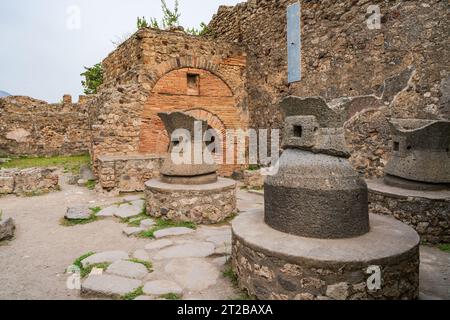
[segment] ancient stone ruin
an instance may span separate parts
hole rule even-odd
[[[406,119],[396,119],[391,121],[392,143],[392,155],[385,169],[386,174],[384,179],[369,181],[370,193],[370,205],[373,212],[383,214],[391,215],[412,226],[418,231],[423,240],[433,243],[450,242],[450,121],[438,120]]]
[[[154,217],[162,217],[177,221],[187,221],[208,224],[221,222],[236,213],[236,182],[230,179],[218,178],[216,165],[213,158],[209,164],[203,157],[203,151],[207,146],[203,138],[204,134],[208,128],[208,124],[182,112],[158,113],[164,123],[171,140],[169,148],[169,154],[166,158],[160,171],[161,178],[150,180],[146,184],[147,213]],[[182,163],[176,163],[173,158],[175,148],[179,146],[184,143],[184,150],[190,149],[189,160]],[[183,129],[190,134],[181,138],[174,135],[175,131]],[[199,161],[195,159],[195,153],[196,143],[200,148],[202,157]],[[200,129],[201,141],[196,140],[196,130]],[[201,125],[196,129],[196,123]]]
[[[233,248],[232,259],[233,267],[239,278],[240,286],[259,299],[291,299],[312,300],[335,299],[414,299],[418,297],[419,275],[419,237],[413,229],[393,219],[379,216],[369,216],[367,200],[367,185],[349,164],[341,118],[319,98],[307,98],[288,97],[280,105],[286,116],[284,143],[285,150],[280,160],[278,173],[266,179],[265,192],[265,209],[239,215],[233,222]],[[371,267],[382,272],[383,285],[373,289],[367,280]]]

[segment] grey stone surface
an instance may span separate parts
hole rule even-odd
[[[247,289],[249,293],[263,300],[305,299],[309,300],[336,299],[357,300],[370,299],[417,299],[419,291],[419,237],[413,229],[391,218],[371,215],[371,232],[357,238],[347,239],[319,239],[298,237],[277,231],[265,225],[262,211],[242,214],[233,221],[233,244],[232,263],[239,280],[240,287]],[[382,271],[383,284],[380,290],[368,291],[366,283],[368,278],[367,271],[370,266],[379,266]]]
[[[370,180],[367,182],[369,187],[369,207],[371,213],[391,216],[413,227],[419,234],[422,240],[432,244],[445,243],[450,243],[450,190],[424,191],[411,190],[395,187],[385,184],[382,178],[377,180]]]
[[[109,266],[106,271],[107,273],[123,277],[137,279],[141,279],[145,278],[148,274],[148,270],[143,264],[122,260],[118,260]]]
[[[80,168],[80,178],[84,180],[89,181],[96,180],[96,178],[90,166],[88,165],[81,165]]]
[[[202,291],[216,284],[220,274],[219,269],[212,264],[204,260],[187,258],[188,259],[175,259],[171,261],[166,265],[165,270],[171,277],[185,289],[191,291]]]
[[[167,259],[180,258],[193,257],[207,257],[213,255],[215,251],[215,247],[213,243],[208,242],[190,241],[183,244],[176,245],[160,250],[153,258],[158,260]]]
[[[217,179],[217,167],[215,163],[208,163],[204,162],[200,164],[196,164],[193,151],[191,162],[190,164],[176,164],[170,156],[166,158],[160,171],[162,175],[162,179],[166,178],[166,183],[179,183],[178,178],[181,178],[183,184],[200,184],[214,183]],[[171,113],[158,113],[158,115],[164,124],[170,138],[176,130],[183,129],[187,130],[190,134],[190,137],[181,138],[181,141],[171,141],[169,148],[169,155],[173,150],[176,143],[181,144],[189,142],[183,142],[183,140],[189,139],[190,141],[190,145],[185,147],[194,148],[196,127],[195,123],[201,123],[200,129],[202,134],[206,132],[208,128],[208,125],[206,121],[200,120],[181,112],[175,112]],[[201,142],[202,151],[206,147],[206,143],[202,141]],[[195,179],[190,183],[188,177],[194,177]]]
[[[146,250],[140,249],[138,250],[136,250],[133,254],[133,258],[138,259],[142,261],[150,261],[150,256]]]
[[[415,119],[395,119],[391,121],[391,129],[393,141],[393,149],[391,157],[386,166],[385,172],[390,175],[410,180],[431,183],[450,184],[450,121],[438,121]]]
[[[10,240],[14,237],[15,229],[16,228],[15,225],[14,220],[11,218],[1,220],[1,216],[0,218],[0,241],[6,240]]]
[[[113,275],[108,275],[91,275],[82,283],[82,287],[81,291],[83,295],[92,296],[105,297],[118,298],[134,291],[139,288],[143,284],[140,280],[125,278]]]
[[[327,106],[324,100],[320,97],[304,98],[290,96],[286,98],[282,101],[280,106],[283,112],[286,117],[284,127],[284,137],[283,144],[284,148],[298,148],[316,153],[319,153],[342,157],[349,158],[350,154],[347,148],[344,135],[342,112],[338,113]]]
[[[137,227],[127,227],[123,229],[123,233],[127,236],[130,237],[138,234],[144,231],[145,231],[145,229]]]
[[[419,235],[410,227],[392,218],[376,215],[370,215],[371,221],[371,232],[357,238],[343,239],[320,239],[299,237],[278,231],[269,227],[263,220],[263,210],[255,210],[255,211],[241,214],[232,223],[234,239],[240,239],[249,246],[263,249],[270,252],[276,252],[277,256],[285,258],[287,262],[293,262],[301,264],[306,260],[319,261],[324,263],[331,262],[366,263],[379,261],[385,259],[392,259],[392,262],[406,252],[410,252],[418,247],[420,240]]]
[[[155,280],[157,281],[153,281],[147,282],[144,286],[143,291],[146,295],[159,296],[172,293],[177,294],[181,294],[183,293],[183,289],[176,283],[171,281],[163,280]]]
[[[86,220],[90,219],[93,213],[91,209],[89,207],[85,206],[77,206],[79,207],[74,207],[68,208],[66,214],[65,213],[65,218],[69,220]]]
[[[165,248],[170,246],[173,245],[173,241],[165,239],[161,239],[163,240],[157,240],[150,243],[145,246],[145,249],[149,251],[157,250]]]
[[[214,243],[215,247],[231,246],[231,240],[232,242],[231,236],[231,232],[230,234],[226,233],[222,234],[220,234],[218,235],[212,236],[206,239],[206,241]]]
[[[110,206],[103,209],[96,214],[97,217],[113,217],[116,211],[117,206],[115,204],[114,206]]]
[[[156,224],[155,220],[151,219],[144,219],[146,220],[142,220],[140,224],[140,227],[144,229],[148,229],[152,227]]]
[[[161,230],[156,231],[154,234],[155,238],[158,239],[168,237],[185,235],[190,234],[195,232],[195,230],[189,228],[181,227],[177,227],[173,228],[169,228]]]
[[[284,99],[281,103],[281,108],[285,116],[284,151],[279,161],[279,168],[276,174],[267,177],[265,181],[265,222],[273,228],[280,231],[298,236],[315,238],[330,239],[350,238],[363,235],[369,231],[368,200],[368,192],[366,183],[353,168],[348,160],[350,154],[347,148],[345,139],[343,110],[333,109],[328,106],[322,98],[301,98],[292,96]]]
[[[143,211],[145,205],[145,201],[143,200],[136,200],[131,202],[122,204],[118,206],[114,214],[114,216],[121,218],[130,218],[141,214]]]
[[[315,154],[307,151],[292,149],[286,149],[280,159],[280,167],[277,175],[266,177],[265,188],[265,222],[277,230],[296,235],[314,238],[349,238],[363,235],[369,231],[368,205],[368,192],[366,183],[359,176],[346,159],[322,154]]]
[[[116,261],[121,260],[129,259],[129,254],[123,251],[105,251],[107,252],[103,252],[92,255],[82,261],[83,268],[89,265],[101,263],[112,263]]]

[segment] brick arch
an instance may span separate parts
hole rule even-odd
[[[186,112],[200,120],[205,120],[209,126],[215,129],[224,136],[226,129],[247,129],[247,120],[237,107],[237,100],[227,84],[219,77],[207,69],[189,68],[174,68],[161,77],[154,85],[149,98],[145,104],[141,119],[141,126],[139,150],[141,153],[164,154],[168,152],[169,138],[162,122],[156,114],[160,112],[170,112],[179,111]],[[240,166],[230,165],[221,165],[218,172],[224,175],[230,175]],[[198,90],[192,92],[189,83],[189,77],[192,73],[198,76]],[[225,146],[227,141],[223,141],[223,154],[226,154]]]
[[[182,56],[184,57],[171,58],[168,60],[159,64],[157,68],[151,73],[148,75],[149,79],[149,83],[152,88],[154,88],[160,79],[172,71],[185,68],[189,68],[200,69],[205,70],[210,72],[223,81],[234,95],[234,91],[231,87],[218,71],[220,66],[220,64],[213,61],[209,59],[203,57],[187,56]]]

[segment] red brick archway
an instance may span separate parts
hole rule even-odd
[[[181,111],[186,112],[199,119],[207,121],[208,125],[220,133],[224,133],[226,129],[247,129],[245,118],[236,107],[236,100],[229,86],[219,77],[208,70],[195,68],[181,68],[170,71],[161,77],[154,86],[150,97],[145,105],[143,114],[139,149],[141,153],[163,154],[167,152],[169,139],[162,123],[156,113],[161,112]],[[221,175],[230,176],[240,165],[221,165],[219,171]],[[222,154],[226,154],[225,147]]]

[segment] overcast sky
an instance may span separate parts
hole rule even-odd
[[[155,0],[1,0],[0,5],[0,89],[15,95],[24,95],[52,102],[60,101],[63,94],[68,93],[73,95],[75,102],[82,91],[80,74],[83,70],[83,66],[90,66],[104,59],[115,47],[112,42],[136,31],[136,17],[141,16],[161,18],[160,1]],[[208,22],[220,5],[233,5],[244,0],[180,0],[181,24],[186,27],[198,26],[202,21]],[[167,0],[168,5],[172,6],[174,0]],[[78,11],[81,19],[76,19]]]

